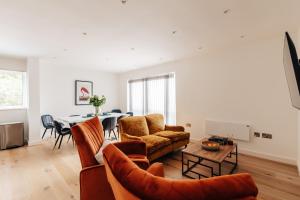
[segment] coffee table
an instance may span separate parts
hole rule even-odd
[[[195,178],[187,174],[191,173],[198,174],[199,180],[202,176],[206,178],[210,177],[200,173],[193,170],[196,166],[201,166],[210,169],[211,173],[211,177],[216,176],[221,176],[222,174],[222,163],[226,162],[227,163],[231,164],[233,166],[229,172],[231,175],[236,168],[238,164],[238,150],[236,142],[232,145],[220,145],[220,150],[218,151],[209,151],[202,149],[201,145],[202,141],[204,141],[208,139],[203,139],[201,140],[193,143],[189,145],[188,145],[186,149],[182,150],[182,175],[186,176],[190,178]],[[204,165],[203,161],[208,161],[217,164],[218,172],[219,173],[215,173],[214,168],[213,166],[209,165],[206,162]],[[235,158],[235,162],[232,162],[225,159],[227,158],[232,158],[233,155]],[[193,160],[189,159],[193,157]],[[185,171],[185,165],[187,169]],[[188,162],[183,162],[186,160]],[[197,161],[194,160],[196,159]]]

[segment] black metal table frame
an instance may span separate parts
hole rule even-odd
[[[238,149],[236,144],[235,149],[235,151],[228,153],[230,154],[226,156],[230,158],[231,158],[233,154],[235,157],[235,162],[233,162],[226,160],[226,158],[221,162],[219,162],[209,159],[201,157],[191,153],[182,152],[182,175],[183,175],[190,178],[195,179],[195,178],[187,174],[190,172],[198,175],[199,179],[202,177],[209,178],[209,176],[207,176],[198,172],[192,170],[198,165],[200,165],[207,168],[211,170],[211,177],[216,176],[221,176],[222,170],[222,163],[225,162],[233,165],[232,170],[231,168],[230,174],[232,174],[238,165]],[[209,161],[218,164],[218,174],[214,173],[214,168],[211,166],[201,163],[202,161],[206,161],[204,160]],[[187,159],[187,163],[184,163],[184,154],[194,157],[198,158],[198,161],[194,161],[189,159]],[[187,169],[185,170],[184,171],[184,166],[187,166]],[[190,163],[192,163],[191,167],[190,164]]]

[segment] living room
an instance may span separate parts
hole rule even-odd
[[[300,199],[300,126],[299,113],[291,96],[283,59],[284,55],[285,32],[289,33],[299,53],[300,49],[299,2],[292,0],[285,1],[257,0],[249,2],[233,0],[221,2],[196,0],[176,2],[170,0],[160,1],[116,0],[88,1],[42,1],[32,0],[28,2],[3,1],[0,8],[1,23],[0,52],[0,126],[16,122],[22,122],[22,139],[20,147],[0,150],[0,194],[5,194],[5,199],[92,199],[82,196],[93,192],[84,191],[80,177],[82,169],[78,139],[72,130],[98,114],[102,125],[104,119],[124,117],[116,127],[105,129],[105,138],[114,142],[125,142],[126,120],[150,114],[159,113],[163,115],[162,122],[167,125],[184,127],[179,131],[189,133],[188,143],[182,142],[177,150],[161,151],[157,158],[147,157],[149,164],[159,162],[163,163],[165,177],[180,180],[193,180],[182,173],[182,152],[188,153],[191,148],[200,141],[213,135],[221,136],[238,145],[238,152],[229,152],[239,154],[239,163],[233,171],[233,176],[248,172],[259,192],[253,196],[258,199]],[[45,129],[40,117],[45,115],[49,115],[69,132],[67,137],[60,136],[56,128]],[[81,98],[86,94],[99,96],[102,106],[90,105],[90,99]],[[130,189],[122,185],[138,199],[148,199]],[[99,188],[99,195],[93,199],[103,199],[103,191]],[[117,191],[112,190],[115,199],[127,198],[116,195]],[[221,175],[229,175],[226,164]],[[197,173],[202,173],[203,166],[197,166]],[[201,176],[200,181],[211,180]],[[136,127],[139,122],[135,121],[132,126]],[[197,179],[197,174],[188,174]],[[88,92],[82,91],[82,87],[86,87]],[[213,164],[213,175],[217,169]],[[151,199],[165,199],[156,196]],[[112,110],[121,110],[112,114]],[[206,176],[210,170],[204,170]],[[207,197],[203,199],[215,199]]]

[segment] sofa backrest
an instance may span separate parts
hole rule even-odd
[[[104,163],[108,180],[112,187],[116,199],[125,200],[150,199],[165,199],[180,200],[193,199],[197,200],[212,199],[246,199],[243,197],[254,197],[248,199],[254,199],[257,194],[257,189],[250,175],[248,174],[241,174],[212,178],[205,180],[176,180],[155,176],[146,171],[141,169],[135,164],[123,153],[115,146],[113,144],[109,144],[103,151],[104,159]]]
[[[127,117],[123,118],[119,121],[120,131],[122,133],[124,133],[135,136],[142,136],[149,135],[149,131],[146,120],[144,116],[133,116],[131,117]]]
[[[153,134],[158,132],[161,131],[165,130],[164,116],[161,114],[150,114],[145,116],[149,130],[149,134]]]
[[[101,123],[98,117],[95,117],[82,123],[80,123],[76,125],[71,128],[72,134],[76,143],[80,158],[81,162],[83,168],[99,164],[95,158],[95,154],[98,152],[102,145],[104,141],[104,137],[103,128]]]

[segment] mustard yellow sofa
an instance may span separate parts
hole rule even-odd
[[[150,161],[152,161],[162,156],[188,144],[190,140],[190,133],[185,132],[184,127],[180,126],[170,126],[164,124],[164,116],[160,114],[151,114],[144,116],[135,116],[123,118],[119,122],[119,129],[121,137],[121,141],[135,141],[137,140],[145,142],[147,147],[147,156]]]

